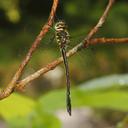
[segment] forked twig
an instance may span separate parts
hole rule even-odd
[[[90,31],[85,39],[86,41],[87,39],[87,43],[89,39],[90,40],[94,34],[98,31],[101,26],[102,28],[102,26],[104,23],[111,8],[115,0],[109,0],[108,4],[104,12],[100,18],[98,22],[93,28],[94,29],[90,29],[92,30]]]
[[[29,61],[31,57],[33,52],[35,51],[37,47],[40,43],[41,40],[47,32],[52,24],[54,17],[56,9],[58,2],[58,0],[54,0],[51,12],[47,23],[45,24],[40,33],[37,37],[32,46],[23,62],[18,70],[10,83],[6,88],[5,90],[0,93],[0,99],[2,99],[10,95],[14,89],[20,89],[24,88],[27,84],[45,73],[51,70],[52,70],[58,65],[63,62],[63,61],[62,57],[59,58],[47,65],[43,68],[32,74],[17,83],[17,82],[22,74],[24,68],[27,64]],[[77,45],[69,51],[66,55],[69,57],[73,55],[83,48],[87,48],[89,45],[104,44],[110,43],[111,44],[124,43],[128,43],[128,38],[99,38],[91,39],[92,37],[99,29],[103,24],[105,21],[107,17],[108,13],[114,2],[114,0],[109,0],[109,2],[103,14],[99,20],[97,24],[89,33],[86,37],[81,43]]]
[[[74,54],[83,48],[88,47],[90,45],[90,41],[89,41],[92,37],[99,29],[103,24],[104,23],[106,19],[110,9],[112,6],[114,2],[114,0],[109,0],[108,4],[104,12],[100,18],[98,22],[91,30],[86,37],[82,42],[83,43],[81,43],[77,45],[73,48],[67,53],[67,57],[74,55]],[[35,73],[29,76],[20,82],[17,86],[17,88],[22,88],[20,89],[24,88],[25,85],[31,81],[37,78],[41,75],[49,71],[50,70],[54,69],[57,65],[61,63],[63,60],[64,59],[60,58],[56,60],[49,64],[45,67],[39,70]]]
[[[14,76],[11,81],[7,86],[5,89],[0,92],[0,99],[2,99],[10,95],[13,91],[17,83],[17,82],[21,76],[24,70],[24,69],[28,63],[32,56],[32,55],[39,45],[42,39],[49,30],[52,25],[52,23],[53,23],[56,10],[58,4],[58,0],[54,0],[53,3],[49,17],[47,22],[42,28],[42,29],[39,34],[36,38],[28,52],[25,58],[22,62]]]
[[[64,61],[63,60],[61,56],[60,58],[57,59],[47,65],[36,72],[30,75],[24,79],[19,82],[19,84],[17,84],[17,89],[23,90],[22,89],[26,86],[27,86],[28,83],[34,80],[47,72],[54,69],[55,68],[60,64]],[[128,44],[128,38],[94,38],[96,39],[92,39],[89,41],[89,45],[105,44],[122,44],[120,43]],[[67,57],[70,57],[76,53],[77,53],[78,49],[82,50],[79,48],[85,43],[80,43],[80,44],[76,46],[67,53]],[[87,48],[86,44],[85,46],[84,44],[85,47],[82,48]]]

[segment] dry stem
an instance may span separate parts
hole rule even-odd
[[[63,60],[61,56],[60,58],[57,59],[47,65],[36,72],[30,75],[24,79],[19,82],[19,84],[17,84],[17,89],[21,89],[20,90],[24,88],[26,86],[27,86],[28,83],[39,77],[49,71],[54,69],[55,68],[60,64],[64,61]],[[124,43],[128,43],[128,38],[94,38],[96,39],[92,39],[89,41],[89,45],[105,44],[115,44]],[[70,50],[69,51],[67,54],[67,57],[70,57],[76,53],[83,48],[87,48],[87,45],[83,45],[86,44],[86,40],[85,42],[79,44]]]
[[[82,49],[83,48],[88,47],[86,46],[90,45],[90,41],[89,41],[92,37],[99,29],[103,24],[104,23],[106,19],[110,9],[112,6],[114,2],[114,0],[109,0],[108,4],[104,12],[100,18],[98,22],[88,34],[86,38],[82,41],[83,42],[79,44],[72,49],[67,53],[67,57],[71,56],[77,52],[78,51]],[[43,68],[39,70],[35,73],[29,76],[20,82],[17,86],[18,89],[18,87],[22,89],[26,84],[33,80],[37,78],[41,75],[47,72],[52,69],[53,69],[59,64],[63,61],[62,58],[60,58],[56,60],[49,64]]]
[[[25,87],[28,83],[42,75],[47,72],[53,69],[58,65],[63,62],[63,61],[62,57],[61,57],[47,65],[43,68],[34,73],[35,74],[30,75],[24,79],[20,81],[17,84],[17,82],[21,76],[25,67],[28,63],[32,56],[32,55],[37,48],[40,43],[42,39],[48,31],[53,22],[56,9],[58,4],[58,0],[54,0],[50,15],[47,23],[45,24],[40,33],[35,40],[32,45],[32,46],[29,51],[25,58],[21,64],[19,68],[9,84],[1,93],[0,91],[0,99],[4,99],[5,98],[11,94],[15,88],[17,89],[21,89]],[[128,38],[99,38],[91,39],[93,36],[99,29],[102,26],[106,19],[109,11],[112,6],[114,2],[114,0],[109,0],[109,2],[103,14],[100,18],[98,22],[94,28],[92,29],[91,30],[84,40],[79,44],[77,45],[73,48],[67,53],[67,57],[69,57],[73,55],[83,48],[86,48],[91,45],[101,44],[105,43],[104,44],[110,43],[114,44],[121,43],[128,43]]]
[[[21,76],[24,70],[24,69],[30,60],[32,56],[32,55],[39,45],[42,39],[49,30],[52,25],[54,18],[54,17],[58,3],[58,0],[54,0],[53,3],[50,15],[49,16],[47,23],[42,27],[42,29],[39,34],[36,38],[28,52],[25,58],[22,62],[14,76],[11,81],[4,90],[0,92],[0,99],[2,99],[10,95],[13,91],[17,83],[17,82]]]
[[[97,24],[95,25],[93,29],[90,30],[92,31],[90,31],[85,39],[86,41],[87,39],[87,43],[89,39],[90,40],[94,34],[98,31],[101,26],[102,28],[102,26],[105,21],[112,6],[115,0],[109,0],[108,4],[104,12],[100,18]]]

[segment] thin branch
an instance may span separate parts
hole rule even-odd
[[[60,58],[57,59],[45,66],[45,67],[30,75],[24,79],[20,81],[19,82],[17,85],[16,89],[18,90],[22,90],[25,86],[27,86],[28,83],[34,80],[47,72],[54,69],[55,68],[60,64],[64,61],[63,60],[61,56]],[[128,38],[97,38],[89,40],[89,46],[93,45],[102,44],[123,44],[127,43],[128,45]],[[83,48],[87,48],[87,46],[83,44],[87,42],[86,41],[84,42],[79,44],[73,48],[67,53],[67,57],[70,57],[78,52],[78,50],[81,50]]]
[[[39,34],[36,38],[28,52],[25,58],[22,62],[14,76],[11,81],[8,85],[4,90],[0,92],[0,99],[2,99],[10,95],[13,91],[17,82],[21,76],[24,70],[24,69],[28,63],[32,56],[32,55],[35,51],[39,45],[42,39],[49,30],[53,23],[54,19],[54,17],[58,3],[58,0],[54,0],[53,3],[49,17],[47,22],[42,28],[42,29]]]
[[[102,28],[102,24],[103,25],[105,21],[112,6],[115,0],[109,0],[108,4],[104,12],[100,18],[98,22],[93,28],[94,29],[90,29],[92,30],[90,31],[85,39],[87,42],[87,46],[88,44],[88,40],[90,40],[93,36],[99,29],[101,26]]]
[[[123,44],[121,43],[126,44],[124,43],[128,44],[128,38],[94,38],[96,39],[91,39],[89,44],[91,45],[104,44]]]
[[[18,70],[14,76],[12,80],[6,88],[6,89],[1,92],[0,95],[0,99],[2,99],[8,96],[12,93],[15,88],[23,88],[27,85],[26,84],[37,78],[41,75],[53,69],[58,65],[61,63],[62,63],[63,59],[62,58],[58,58],[58,59],[49,64],[45,67],[39,70],[33,74],[29,76],[17,83],[17,82],[22,74],[23,71],[25,67],[29,61],[33,53],[36,49],[40,42],[44,36],[48,31],[53,22],[54,17],[56,9],[58,4],[58,0],[54,0],[51,12],[47,23],[45,24],[40,33],[37,37],[33,44],[24,60]],[[115,0],[109,0],[109,2],[106,9],[105,10],[103,14],[99,20],[96,26],[92,29],[84,40],[79,44],[69,51],[66,55],[69,57],[73,55],[83,48],[86,48],[88,46],[94,44],[89,42],[93,42],[93,40],[90,40],[92,37],[99,29],[103,24],[104,23],[110,9],[114,1]],[[95,44],[99,44],[97,43],[96,42],[96,38],[95,40]],[[97,40],[100,42],[100,39]],[[102,39],[103,41],[103,38]]]
[[[105,21],[112,6],[114,2],[114,0],[109,0],[108,4],[104,12],[100,18],[98,22],[91,30],[86,37],[82,42],[82,43],[79,44],[72,49],[67,53],[67,57],[74,55],[74,54],[83,48],[89,47],[87,46],[90,45],[91,40],[90,42],[90,40],[94,34],[98,31],[101,26],[102,28],[102,26]],[[64,59],[60,58],[56,60],[49,64],[45,67],[35,73],[29,77],[29,76],[19,83],[17,87],[21,88],[22,89],[26,84],[34,79],[38,78],[39,76],[49,71],[50,70],[54,69],[57,65],[61,63],[63,60]]]

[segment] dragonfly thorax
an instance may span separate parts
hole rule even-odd
[[[62,48],[66,47],[69,42],[70,42],[69,38],[70,36],[67,30],[67,26],[65,22],[61,21],[60,21],[56,23],[55,26],[55,30],[56,40],[60,47],[61,48]]]

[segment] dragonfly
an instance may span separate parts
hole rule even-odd
[[[70,37],[69,32],[68,32],[66,23],[63,21],[61,20],[57,22],[56,23],[54,27],[55,31],[55,35],[56,41],[57,42],[61,52],[63,59],[64,64],[65,66],[66,82],[67,86],[66,91],[66,103],[67,111],[71,117],[71,104],[70,89],[70,80],[69,69],[68,62],[66,54],[66,50],[68,45],[70,42]]]
[[[74,37],[74,35],[71,37],[68,31],[68,27],[65,21],[63,20],[61,20],[57,19],[57,22],[54,23],[54,27],[51,27],[51,29],[54,34],[52,33],[52,37],[51,37],[49,41],[51,46],[51,42],[55,41],[56,38],[56,41],[58,45],[58,46],[60,49],[61,54],[63,58],[63,62],[65,67],[66,83],[66,105],[67,111],[71,117],[72,109],[71,100],[71,96],[70,85],[71,87],[70,79],[69,68],[68,63],[68,59],[66,55],[67,49],[67,48],[72,46],[72,44],[70,44],[71,41],[75,43],[73,40],[73,38],[76,38],[76,34]],[[79,37],[83,38],[83,32],[78,35],[77,33],[77,37]]]

